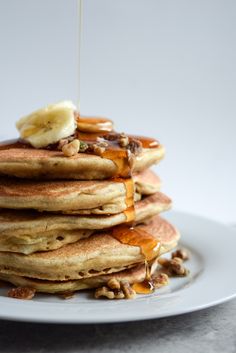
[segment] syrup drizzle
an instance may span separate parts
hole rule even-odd
[[[147,261],[145,261],[145,269],[146,271],[145,275],[145,279],[141,282],[137,282],[132,285],[132,287],[136,292],[138,294],[149,294],[153,293],[155,289],[151,276],[149,266]]]
[[[159,253],[160,245],[160,241],[158,240],[151,234],[142,229],[139,228],[139,226],[134,227],[126,225],[118,225],[111,230],[112,236],[121,242],[121,243],[134,246],[138,246],[141,250],[142,253],[145,258],[146,263],[147,262],[157,257]]]

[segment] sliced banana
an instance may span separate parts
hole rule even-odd
[[[51,144],[56,143],[62,139],[68,137],[74,133],[76,129],[76,122],[74,114],[76,110],[75,106],[72,102],[68,101],[63,101],[58,103],[50,105],[46,107],[36,111],[29,115],[20,119],[16,124],[16,126],[20,134],[20,137],[31,144],[34,148],[40,148],[45,147]]]

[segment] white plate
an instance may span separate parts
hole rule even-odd
[[[151,295],[139,296],[134,300],[109,301],[105,300],[94,300],[91,293],[87,292],[78,294],[72,299],[66,301],[55,296],[38,295],[31,301],[26,301],[8,298],[6,296],[6,288],[2,288],[0,292],[0,318],[13,320],[52,323],[99,323],[116,322],[160,318],[194,311],[212,306],[226,301],[236,296],[236,283],[235,278],[236,258],[235,254],[236,244],[236,232],[224,225],[193,215],[175,212],[165,216],[178,227],[182,235],[181,245],[187,247],[191,252],[191,258],[186,265],[191,270],[191,277],[171,279],[171,284],[167,287],[160,290]]]

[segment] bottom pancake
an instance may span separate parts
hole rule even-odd
[[[39,252],[29,255],[6,252],[0,252],[0,273],[34,278],[53,281],[63,281],[87,278],[97,276],[101,274],[108,273],[118,272],[131,266],[142,263],[146,260],[150,261],[162,254],[171,250],[176,246],[180,236],[177,230],[168,222],[159,216],[155,216],[146,224],[141,224],[132,228],[121,226],[103,232],[92,235],[88,238],[80,240],[78,242],[64,246],[56,250],[45,252]],[[130,230],[131,232],[130,236],[126,237]]]
[[[115,279],[119,281],[124,281],[130,284],[138,283],[144,281],[146,277],[146,264],[140,264],[134,267],[119,272],[108,274],[100,275],[88,278],[66,281],[49,281],[7,274],[0,274],[0,279],[6,282],[8,282],[18,287],[26,287],[34,289],[38,292],[51,294],[58,293],[73,292],[88,289],[93,289],[98,288],[107,284],[110,279]],[[158,266],[157,261],[154,261],[150,266],[150,275],[153,275],[156,271]]]
[[[71,292],[83,290],[88,289],[97,288],[106,284],[111,278],[115,278],[119,281],[126,281],[131,284],[141,282],[145,279],[146,272],[145,265],[141,264],[130,269],[125,270],[115,273],[108,274],[91,277],[82,279],[66,281],[52,281],[40,280],[32,278],[18,276],[14,275],[6,274],[0,274],[0,279],[7,282],[11,283],[18,287],[28,287],[34,289],[38,292],[47,293],[56,293]]]

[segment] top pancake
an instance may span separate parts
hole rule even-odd
[[[114,177],[129,177],[131,172],[140,172],[161,160],[164,156],[164,148],[161,144],[151,148],[143,148],[142,151],[132,158],[132,164],[129,160],[129,155],[125,150],[119,149],[117,153],[107,153],[101,156],[87,153],[79,153],[72,157],[66,157],[60,150],[36,149],[26,145],[23,147],[18,143],[13,143],[7,141],[0,144],[0,175],[7,175],[21,178],[56,179],[99,180]]]

